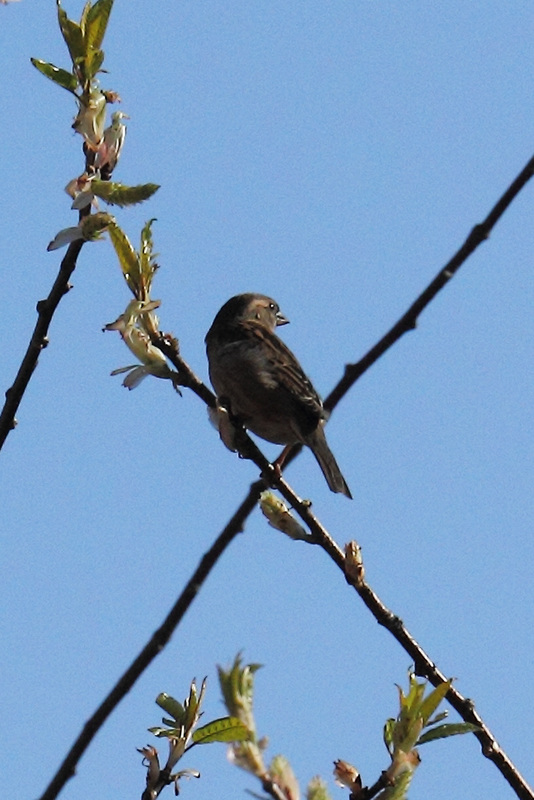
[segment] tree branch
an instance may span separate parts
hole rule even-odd
[[[432,685],[437,686],[447,680],[446,676],[442,673],[407,629],[401,619],[390,611],[363,578],[363,564],[358,577],[354,578],[346,567],[345,555],[316,517],[312,513],[308,503],[300,499],[284,481],[281,479],[277,488],[306,524],[313,535],[316,543],[323,549],[343,572],[348,583],[353,587],[379,624],[386,628],[411,658],[414,664],[416,674],[427,679]],[[480,742],[483,755],[494,763],[520,800],[534,800],[534,792],[519,771],[500,746],[491,731],[476,710],[473,701],[464,697],[452,685],[445,697],[465,722],[469,722],[479,726],[480,731],[473,732]]]
[[[403,315],[383,337],[357,363],[346,366],[344,375],[326,399],[324,405],[327,410],[332,410],[367,369],[371,366],[394,344],[399,340],[404,333],[415,328],[419,316],[439,292],[449,281],[481,243],[487,239],[497,222],[534,173],[534,157],[532,157],[499,199],[482,222],[474,226],[464,243]]]
[[[256,504],[259,493],[263,487],[262,482],[257,482],[250,487],[248,495],[209,549],[202,558],[198,566],[163,622],[93,714],[87,721],[50,783],[39,800],[54,800],[70,778],[74,776],[77,765],[81,757],[98,731],[119,703],[133,686],[139,677],[165,646],[187,611],[218,560],[238,533],[243,531],[245,521]]]
[[[84,242],[83,240],[78,240],[71,243],[61,263],[58,273],[48,297],[37,302],[37,307],[38,318],[25,355],[22,361],[13,384],[5,393],[6,400],[0,416],[0,450],[10,432],[17,424],[15,415],[37,364],[40,353],[48,344],[48,330],[54,314],[62,298],[70,289],[70,278],[76,267],[77,259]]]

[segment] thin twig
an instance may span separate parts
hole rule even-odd
[[[16,427],[16,413],[37,364],[40,353],[48,344],[48,330],[54,314],[62,298],[71,288],[69,281],[76,267],[77,259],[84,242],[83,240],[78,240],[71,243],[61,263],[58,273],[51,290],[47,298],[38,302],[36,307],[38,315],[37,321],[28,346],[13,384],[5,393],[6,400],[0,416],[0,450],[8,435]]]
[[[179,342],[173,335],[160,333],[159,335],[153,338],[153,342],[171,362],[177,371],[178,375],[178,382],[180,386],[185,386],[195,393],[208,407],[215,407],[216,403],[216,397],[193,371],[189,365],[181,356],[179,350]]]
[[[363,578],[356,580],[351,579],[345,569],[345,555],[316,517],[312,514],[309,504],[297,496],[285,481],[280,480],[277,488],[309,528],[315,541],[344,573],[347,581],[356,591],[379,624],[386,628],[412,659],[416,674],[427,679],[432,685],[437,686],[447,680],[446,676],[442,673],[407,629],[401,619],[391,612]],[[491,731],[476,710],[473,701],[463,696],[452,686],[447,693],[446,698],[464,721],[477,725],[480,730],[473,732],[480,742],[483,755],[494,763],[520,800],[534,800],[534,792],[519,771],[500,746]]]
[[[220,557],[238,533],[242,532],[245,521],[256,504],[258,495],[264,485],[260,482],[252,485],[247,496],[208,551],[204,554],[198,566],[160,627],[155,632],[149,641],[121,677],[84,726],[40,800],[54,800],[70,778],[74,776],[77,765],[81,757],[98,731],[119,703],[129,691],[143,672],[166,645],[178,625],[191,605],[203,584]]]
[[[327,410],[332,410],[367,369],[371,366],[405,333],[415,328],[419,316],[439,292],[444,287],[480,244],[487,239],[497,222],[534,173],[534,157],[532,157],[493,207],[485,219],[471,230],[464,243],[404,314],[382,338],[357,363],[346,366],[344,375],[326,399],[324,405]]]

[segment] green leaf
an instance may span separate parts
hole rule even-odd
[[[415,675],[411,674],[410,677],[410,688],[408,694],[404,695],[402,688],[398,686],[399,692],[401,715],[409,718],[413,718],[418,713],[421,702],[423,698],[426,686],[426,682],[418,682]]]
[[[157,705],[161,707],[164,711],[172,716],[174,721],[181,724],[184,714],[184,708],[182,704],[174,698],[165,693],[160,693],[156,699]]]
[[[429,730],[423,734],[421,736],[417,742],[417,746],[427,742],[451,736],[469,733],[479,731],[480,727],[471,723],[448,723]]]
[[[60,0],[57,0],[58,18],[60,29],[70,54],[72,62],[76,65],[86,55],[84,38],[80,25],[69,19],[66,13],[61,7]]]
[[[385,745],[390,755],[393,751],[393,747],[394,733],[396,724],[396,720],[393,718],[389,718],[386,722],[383,729],[383,738]]]
[[[445,711],[438,714],[434,717],[429,720],[428,720],[427,724],[428,726],[435,725],[448,717],[448,711]]]
[[[99,0],[90,8],[85,21],[85,38],[88,48],[96,49],[100,49],[102,44],[113,4],[113,0]]]
[[[155,727],[151,727],[147,729],[151,733],[160,738],[175,738],[179,739],[181,735],[180,729],[167,728]]]
[[[88,13],[91,9],[91,0],[87,0],[82,12],[80,19],[80,26],[83,34],[85,37],[86,22]]]
[[[104,52],[101,50],[96,50],[90,52],[85,59],[85,73],[87,79],[92,80],[101,69],[104,59]]]
[[[155,260],[156,254],[153,253],[153,241],[151,228],[154,218],[146,222],[141,232],[139,257],[140,271],[144,279],[145,285],[149,292],[152,280],[157,267]]]
[[[194,744],[204,744],[214,742],[229,742],[244,741],[250,738],[250,733],[246,726],[238,719],[234,717],[224,717],[213,721],[197,729],[194,733],[192,737]]]
[[[122,207],[137,204],[146,200],[150,197],[160,188],[159,185],[149,183],[131,187],[113,182],[94,180],[91,185],[93,194],[111,205],[118,205]]]
[[[422,716],[424,725],[426,725],[429,719],[438,707],[445,697],[453,681],[449,680],[443,682],[425,697],[420,706],[419,713]]]
[[[113,216],[106,212],[96,212],[98,213],[88,215],[81,220],[80,225],[83,234],[83,238],[88,241],[92,241],[98,239],[103,231],[116,224]]]
[[[135,293],[135,289],[139,279],[139,267],[138,256],[126,235],[116,223],[109,227],[108,232],[120,264],[121,269],[130,289]]]
[[[74,94],[78,86],[78,82],[73,74],[52,64],[36,58],[30,58],[31,62],[37,70],[58,85]]]

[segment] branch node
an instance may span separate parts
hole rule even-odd
[[[489,759],[492,759],[496,754],[500,752],[500,748],[498,746],[495,742],[491,742],[487,743],[483,743],[481,746],[481,751],[484,756]]]
[[[432,670],[436,668],[434,663],[429,670],[429,665],[425,660],[416,658],[414,661],[413,672],[415,676],[423,678],[429,680],[431,676]]]
[[[169,356],[172,355],[179,357],[180,353],[179,344],[179,340],[170,333],[166,333],[159,331],[159,339],[155,342],[161,346],[165,354]],[[167,352],[164,350],[167,349]]]
[[[470,698],[464,698],[463,705],[472,713],[476,712],[475,711],[475,706],[474,701]]]
[[[477,223],[473,228],[470,235],[470,238],[473,238],[477,241],[481,242],[488,239],[490,234],[486,224],[484,223]]]
[[[345,554],[344,571],[347,582],[357,588],[362,586],[365,576],[365,572],[361,552],[361,548],[356,541],[353,540],[345,545]]]
[[[389,621],[389,625],[391,629],[397,633],[404,630],[404,624],[402,619],[398,616],[390,612]]]

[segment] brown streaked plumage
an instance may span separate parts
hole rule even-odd
[[[305,444],[311,449],[331,490],[351,497],[351,493],[327,444],[324,432],[326,417],[322,401],[294,355],[275,333],[276,327],[290,322],[281,313],[277,303],[266,295],[247,293],[233,297],[225,303],[216,316],[206,336],[206,342],[210,379],[221,403],[248,429],[262,438],[274,443],[290,446],[297,443]]]

